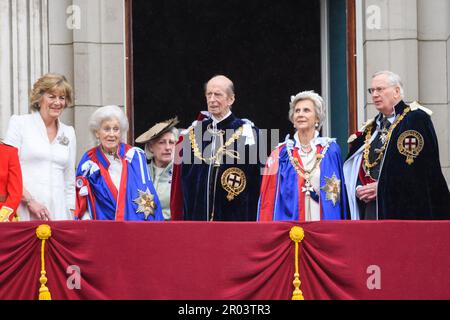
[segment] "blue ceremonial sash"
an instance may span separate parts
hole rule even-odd
[[[320,195],[321,202],[322,220],[331,220],[348,219],[347,214],[347,198],[344,177],[342,166],[342,161],[340,156],[341,152],[338,144],[334,143],[330,143],[328,150],[320,165],[320,184],[321,188]],[[340,196],[334,205],[332,199],[327,199],[327,193],[325,190],[327,179],[332,179],[334,175],[339,182],[340,190]]]
[[[294,168],[290,162],[286,147],[281,150],[279,157],[279,164],[277,176],[277,183],[275,205],[273,219],[276,220],[288,220],[299,221],[299,199],[298,176]],[[284,190],[281,193],[280,190]]]
[[[122,175],[119,190],[114,185],[109,175],[108,169],[110,164],[99,147],[94,148],[85,153],[80,162],[77,169],[77,198],[81,199],[85,198],[87,202],[87,209],[92,219],[102,220],[155,221],[164,220],[160,203],[146,166],[145,154],[140,148],[133,148],[122,143],[119,148],[118,155],[122,162]],[[153,214],[145,214],[139,211],[140,207],[138,201],[142,194],[149,194],[153,196],[153,200],[156,207]],[[81,200],[76,202],[81,203]]]
[[[320,167],[320,194],[321,220],[332,220],[347,219],[347,207],[346,192],[339,147],[335,142],[331,142],[328,147],[324,149],[323,153],[324,157],[321,162]],[[285,145],[280,148],[278,159],[273,159],[278,162],[278,168],[276,176],[276,181],[275,196],[273,198],[274,203],[273,216],[273,220],[282,220],[299,221],[299,215],[302,208],[299,208],[300,198],[306,195],[300,191],[298,175],[291,163]],[[327,199],[327,192],[326,187],[328,181],[328,184],[333,183],[339,186],[339,196],[334,202],[329,196]]]

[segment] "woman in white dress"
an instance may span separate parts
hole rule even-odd
[[[30,104],[31,114],[21,115],[13,115],[10,120],[5,142],[18,148],[23,178],[23,191],[22,200],[17,212],[21,221],[40,220],[72,220],[75,207],[75,172],[76,140],[74,128],[63,124],[59,119],[65,108],[72,105],[72,88],[64,76],[56,74],[46,74],[35,82],[30,97]]]

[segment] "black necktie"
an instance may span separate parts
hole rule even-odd
[[[388,120],[393,116],[386,117],[384,115],[380,122],[380,126],[381,130],[385,129],[388,130],[391,124],[392,123]]]
[[[372,142],[370,147],[369,156],[369,160],[372,164],[379,156],[381,149],[386,142],[388,130],[391,125],[390,121],[388,119],[393,116],[387,117],[383,116],[381,120],[380,119],[380,124],[377,128],[378,134]],[[381,158],[375,167],[370,170],[370,175],[373,179],[377,180],[378,179],[381,161]]]

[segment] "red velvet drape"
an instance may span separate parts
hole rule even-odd
[[[294,245],[289,236],[290,229],[297,224],[285,222],[250,223],[218,222],[162,222],[146,223],[138,222],[66,221],[48,223],[52,229],[52,237],[46,242],[45,259],[49,290],[53,299],[151,299],[192,300],[231,299],[235,300],[258,299],[291,299],[293,290],[294,268]],[[305,229],[305,238],[300,247],[300,270],[301,288],[306,299],[450,299],[450,221],[391,221],[373,222],[337,221],[299,224]],[[40,240],[35,236],[36,222],[0,223],[0,299],[38,299],[40,264]],[[67,283],[72,274],[67,274],[68,266],[78,266],[81,272],[81,289],[69,289]],[[370,290],[366,284],[371,275],[368,271],[369,266],[376,266],[380,269],[379,289]]]

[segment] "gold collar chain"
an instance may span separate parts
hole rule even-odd
[[[391,126],[387,134],[386,139],[383,145],[380,149],[378,156],[374,162],[370,163],[369,158],[369,154],[371,146],[370,142],[372,135],[371,131],[373,127],[373,123],[366,128],[367,131],[365,139],[364,154],[364,163],[365,167],[369,170],[377,166],[380,161],[383,157],[385,151],[388,144],[393,131],[398,124],[403,120],[406,115],[411,109],[409,107],[404,110],[401,116],[398,117]]]
[[[193,126],[189,131],[189,137],[194,156],[206,163],[210,163],[212,162],[219,163],[219,159],[221,158],[224,153],[231,157],[236,159],[240,159],[239,152],[232,150],[227,150],[227,148],[242,136],[243,130],[243,125],[231,136],[231,138],[226,141],[224,145],[223,145],[217,150],[216,154],[208,158],[202,157],[200,150],[197,143],[196,143],[194,130]]]
[[[309,181],[313,173],[319,166],[321,162],[324,157],[324,152],[317,154],[316,157],[315,162],[311,170],[306,170],[300,163],[292,154],[291,149],[290,151],[288,147],[286,147],[287,152],[291,163],[298,175]],[[328,148],[324,149],[325,153]]]

